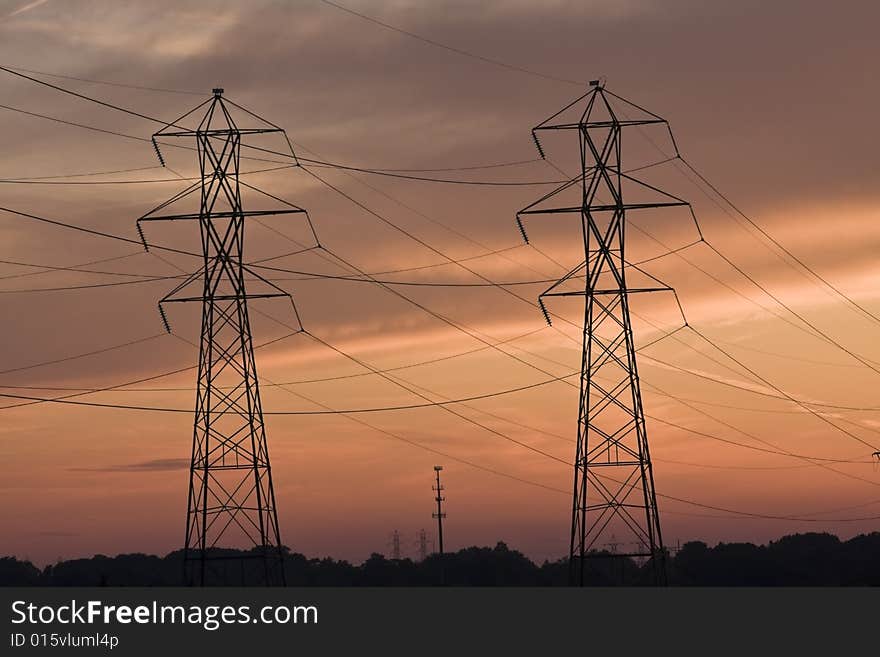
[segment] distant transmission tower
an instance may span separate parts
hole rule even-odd
[[[427,545],[427,534],[425,530],[421,529],[418,535],[418,553],[420,561],[424,561],[427,557],[428,552]]]
[[[529,242],[522,220],[525,215],[571,213],[579,215],[585,259],[538,297],[547,323],[551,321],[543,300],[548,297],[584,297],[583,337],[570,544],[570,583],[583,586],[587,557],[608,555],[597,548],[611,532],[633,538],[637,547],[613,557],[649,557],[657,583],[665,583],[663,546],[640,389],[629,307],[629,293],[672,290],[667,287],[628,287],[625,274],[637,272],[659,283],[654,277],[625,261],[626,211],[675,206],[688,206],[686,202],[628,175],[622,168],[622,136],[625,128],[655,124],[667,125],[665,120],[607,91],[601,81],[593,81],[588,92],[534,128],[532,135],[541,156],[545,157],[538,131],[577,131],[581,174],[520,211],[516,219],[525,241]],[[615,112],[614,100],[626,107]]]
[[[401,558],[401,553],[400,534],[398,530],[394,530],[392,534],[392,559],[399,561]]]
[[[184,550],[184,583],[203,586],[206,582],[257,584],[284,584],[283,552],[254,354],[248,307],[248,300],[285,297],[293,301],[289,294],[260,276],[243,263],[245,218],[305,212],[294,205],[272,210],[243,210],[242,192],[260,191],[239,180],[243,135],[250,139],[277,132],[286,139],[283,130],[222,97],[223,89],[214,89],[212,97],[153,135],[153,144],[163,166],[159,138],[194,138],[201,172],[200,180],[139,219],[137,226],[147,249],[141,222],[191,220],[199,223],[203,265],[158,302],[163,321],[170,332],[163,305],[172,302],[200,302],[202,311],[200,349]],[[199,207],[175,214],[157,214],[191,197],[198,195]],[[238,113],[257,126],[240,129],[232,117]],[[194,113],[208,106],[194,128],[186,127]],[[245,275],[263,290],[255,292],[245,291]]]

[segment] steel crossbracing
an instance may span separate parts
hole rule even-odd
[[[533,129],[532,134],[542,158],[544,154],[539,131],[574,130],[578,133],[581,174],[517,213],[517,221],[524,238],[528,242],[523,221],[530,214],[580,213],[584,260],[538,297],[547,322],[551,319],[543,301],[550,297],[584,297],[583,340],[570,540],[570,583],[583,586],[589,557],[614,557],[649,558],[655,583],[665,583],[664,551],[635,353],[628,295],[636,292],[669,291],[667,286],[627,286],[626,269],[660,282],[639,268],[625,265],[626,211],[688,205],[683,201],[622,172],[622,135],[626,127],[666,124],[665,120],[605,90],[603,83],[596,81],[589,92]],[[616,535],[627,549],[611,555],[601,547],[609,535]],[[623,117],[609,100],[621,102],[639,117]],[[567,194],[573,197],[570,203],[557,204]],[[633,200],[624,201],[624,191],[632,192]],[[576,112],[570,120],[563,115]]]
[[[239,172],[242,136],[284,132],[260,118],[261,127],[244,129],[237,127],[231,111],[241,110],[251,118],[260,119],[222,96],[222,89],[216,89],[210,99],[152,136],[158,153],[159,138],[195,138],[202,179],[137,221],[143,239],[143,222],[187,220],[199,221],[203,265],[161,300],[158,308],[170,332],[163,304],[174,302],[202,302],[201,337],[184,551],[185,584],[230,583],[277,585],[285,583],[282,545],[248,311],[248,300],[284,297],[293,302],[289,294],[252,271],[243,262],[245,218],[305,212],[293,205],[280,210],[243,211]],[[199,212],[156,214],[198,191]],[[207,110],[194,130],[181,125],[192,114],[207,104]],[[245,286],[246,272],[252,285],[256,282],[265,290],[248,293]]]

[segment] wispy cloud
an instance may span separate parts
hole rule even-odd
[[[179,470],[184,469],[189,466],[191,460],[183,458],[169,458],[165,459],[156,459],[148,461],[133,463],[90,468],[71,468],[70,471],[105,472],[153,472]]]
[[[50,0],[36,0],[20,7],[7,15],[8,19],[24,13],[28,12],[45,4]]]

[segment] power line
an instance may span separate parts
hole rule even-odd
[[[698,431],[646,414],[647,418],[652,419],[687,432],[728,444],[767,453],[797,458],[837,463],[858,464],[870,464],[872,461],[859,461],[851,459],[837,459],[817,457],[812,457],[776,449],[761,448],[727,439],[705,432]],[[539,433],[562,441],[569,444],[574,442],[572,439],[492,412],[463,403],[462,405],[481,414],[535,433]],[[789,466],[740,466],[736,465],[718,466],[710,464],[675,461],[654,457],[659,461],[665,461],[697,467],[717,468],[735,470],[742,470],[765,469],[769,470],[786,469],[795,469],[818,466],[815,462]],[[646,384],[648,388],[675,400],[681,401],[681,398],[667,393],[652,385]],[[411,385],[416,385],[411,381],[407,381]],[[549,359],[552,363],[557,361]]]
[[[419,281],[404,281],[380,279],[374,278],[381,273],[369,274],[370,278],[329,274],[260,265],[252,265],[258,268],[281,273],[296,274],[305,277],[291,280],[299,281],[310,280],[339,280],[362,283],[394,285],[421,287],[451,287],[455,288],[510,287],[550,283],[558,279],[553,278],[513,281],[465,282]],[[692,247],[696,242],[662,254],[634,263],[627,263],[625,267],[630,268],[665,257],[674,253]],[[442,265],[459,265],[463,259],[450,259]],[[277,278],[272,280],[282,280]]]
[[[275,282],[284,281],[337,280],[361,283],[396,285],[422,287],[454,287],[469,288],[518,286],[540,284],[556,281],[556,279],[537,279],[521,281],[463,282],[389,280],[375,278],[384,273],[399,273],[460,263],[464,261],[485,257],[491,254],[485,254],[469,258],[457,259],[432,265],[394,270],[390,272],[374,272],[369,274],[369,278],[354,276],[339,275],[254,264],[270,260],[266,259],[251,262],[249,266],[279,273],[291,273],[299,278],[277,278],[266,279]],[[16,261],[0,260],[0,263],[20,266],[44,268],[48,271],[6,276],[0,276],[0,280],[30,276],[58,271],[147,279],[146,281],[174,279],[181,276],[159,276],[148,274],[94,270],[76,266],[62,267]],[[107,284],[43,288],[28,288],[8,290],[0,290],[0,293],[17,293],[72,290],[107,286]],[[626,267],[632,267],[659,259],[694,246],[695,242],[664,253],[633,263],[627,263]],[[114,285],[137,284],[145,281],[132,281],[125,283],[114,283]],[[140,255],[140,251],[130,255]]]
[[[732,428],[748,436],[753,439],[773,447],[770,443],[736,428],[729,424],[724,422],[702,410],[694,407],[679,398],[677,400],[684,405],[689,408],[709,417],[714,420]],[[873,485],[877,485],[876,482],[869,480],[847,473],[841,472],[833,469],[828,466],[821,463],[814,463],[817,465],[837,474],[868,483]],[[833,426],[846,435],[853,436],[851,433],[841,428],[834,424],[829,422]],[[676,340],[690,349],[694,349],[693,347],[685,343],[681,343],[681,340]],[[565,337],[568,338],[568,336],[557,329],[557,333],[558,332]],[[679,309],[681,310],[683,318],[684,318],[683,310],[679,302]],[[688,325],[686,318],[684,327],[693,328]],[[698,351],[696,352],[705,357],[707,355]],[[718,361],[714,359],[710,359],[719,364],[724,365]],[[568,381],[568,385],[574,386],[575,385],[569,382]],[[653,325],[650,321],[649,323]]]
[[[10,74],[74,97],[143,119],[166,126],[166,125],[175,125],[161,120],[121,106],[73,91],[64,87],[50,83],[14,70],[5,66],[0,65],[0,70],[4,71]]]
[[[469,461],[402,437],[362,421],[360,419],[349,416],[350,418],[375,430],[417,447],[424,449],[478,469],[521,482],[555,492],[568,495],[568,491],[558,489],[513,475]],[[798,521],[810,521],[841,522],[869,520],[872,518],[817,519],[814,519],[791,516],[776,516],[765,514],[758,514],[708,505],[693,501],[666,495],[660,495],[662,497],[681,502],[690,505],[724,512],[737,515],[752,517],[770,519],[780,519]],[[82,402],[77,405],[98,406],[108,407],[112,408],[122,406],[118,405],[87,403]],[[325,406],[298,393],[290,392],[320,406]],[[143,381],[169,375],[169,372],[140,380]],[[175,373],[193,369],[192,367],[187,367],[176,371]],[[153,410],[147,407],[134,407],[146,410]],[[346,415],[346,411],[340,411],[340,413]],[[0,396],[9,397],[12,395],[0,395]],[[48,399],[44,401],[57,401]],[[130,383],[120,385],[132,385]]]
[[[180,176],[175,178],[147,179],[101,180],[80,181],[60,180],[28,179],[23,178],[13,179],[0,179],[0,184],[41,185],[91,186],[100,185],[124,185],[143,184],[176,183],[183,181],[190,181],[201,180],[197,177]],[[250,171],[241,171],[238,175],[245,175],[282,170],[296,167],[292,164],[283,164],[283,165]],[[89,175],[100,175],[98,174],[79,174],[80,176]]]
[[[759,354],[797,362],[802,362],[817,365],[833,367],[850,368],[859,368],[861,364],[849,363],[842,363],[802,357],[789,354],[784,354],[768,350],[758,348],[736,342],[722,340],[716,337],[715,341],[735,348]]]
[[[309,415],[352,414],[399,411],[439,407],[498,397],[530,390],[559,382],[576,375],[576,373],[569,374],[534,383],[498,391],[443,401],[429,401],[423,403],[347,409],[330,411],[322,410],[302,410],[264,411],[264,415]],[[0,393],[0,397],[32,401],[66,403],[76,405],[127,410],[150,411],[169,413],[192,413],[190,409],[163,407],[154,407],[137,405],[82,402],[70,402],[61,398],[48,398]],[[113,388],[97,389],[85,389],[89,394],[108,391]],[[380,375],[385,373],[378,369],[370,373]],[[12,387],[0,384],[0,388],[7,389]],[[314,338],[322,344],[330,344]],[[313,334],[307,333],[312,338]]]
[[[0,109],[4,109],[33,117],[87,130],[146,143],[152,143],[151,139],[81,123],[67,120],[6,105],[0,104]],[[242,160],[265,162],[295,166],[286,161],[241,155]],[[172,143],[160,142],[163,147],[168,147],[192,151],[196,151],[195,147]],[[103,101],[80,95],[79,96],[103,105]],[[160,119],[150,119],[155,122],[165,124]],[[124,108],[115,108],[127,113]],[[281,154],[289,158],[289,154]],[[0,65],[0,70],[4,69]]]
[[[695,408],[689,404],[687,399],[670,393],[654,384],[645,382],[646,388],[680,403],[686,407],[703,415],[758,442],[768,445],[770,449],[757,447],[705,432],[695,430],[684,426],[646,413],[646,418],[660,422],[687,432],[724,443],[748,449],[806,460],[834,463],[869,463],[869,461],[856,461],[852,459],[839,459],[800,454],[780,449],[766,441],[700,409]],[[553,359],[519,347],[521,351],[558,365],[564,366],[565,364]],[[523,425],[532,430],[547,433],[535,428]],[[572,383],[566,381],[567,385],[574,387]]]
[[[728,352],[716,344],[704,334],[694,327],[690,327],[691,331],[700,338],[767,385],[778,393],[799,406],[823,422],[833,427],[864,445],[876,451],[877,447],[866,441],[849,431],[835,424],[829,419],[785,392],[737,359]]]
[[[426,221],[442,228],[448,232],[488,252],[493,251],[487,245],[445,222],[441,221],[414,207],[402,201],[395,196],[367,182],[350,172],[342,170],[345,175],[359,184],[389,200]],[[305,151],[323,159],[321,155],[301,144],[296,144],[301,151]],[[500,254],[502,258],[514,264],[520,264],[508,255]],[[541,275],[535,268],[528,267],[537,274]],[[460,263],[465,259],[459,259]],[[448,261],[448,257],[443,258]]]
[[[364,426],[395,440],[476,469],[541,489],[563,494],[567,494],[567,492],[557,488],[503,471],[493,467],[462,458],[411,439],[371,423],[359,416],[343,413],[342,416],[360,425]],[[328,411],[334,411],[333,407],[291,389],[283,384],[276,384],[265,376],[262,378],[274,385],[278,385],[281,389],[290,394],[304,400]],[[193,346],[195,345],[175,334],[171,334]]]
[[[567,464],[565,460],[526,443],[520,441],[464,415],[447,406],[447,402],[439,402],[432,400],[413,388],[371,366],[362,360],[355,357],[339,348],[307,331],[303,331],[317,342],[395,385],[426,401],[428,406],[438,407],[464,421],[480,428],[494,435],[552,460]],[[552,377],[557,380],[562,380],[566,377]],[[468,399],[462,401],[472,401],[475,399]]]
[[[645,382],[645,387],[654,392],[678,402],[687,408],[743,435],[751,439],[768,446],[768,448],[762,448],[750,445],[705,432],[695,430],[690,428],[646,413],[646,418],[660,422],[687,432],[724,443],[748,449],[806,460],[834,463],[854,463],[865,464],[871,461],[855,461],[851,459],[839,459],[800,454],[780,449],[771,443],[741,429],[703,410],[693,407],[686,398],[671,393],[650,382]],[[520,351],[536,357],[547,362],[562,366],[568,366],[557,360],[534,352],[521,347],[517,347]],[[565,381],[566,385],[575,387],[573,383]],[[540,430],[523,425],[530,429],[544,433]],[[641,358],[648,358],[642,352]],[[636,351],[641,351],[650,344]],[[551,434],[559,438],[563,437]]]
[[[540,162],[540,158],[530,158],[532,159],[510,161],[475,165],[466,165],[437,168],[403,168],[371,167],[362,166],[360,168],[374,172],[407,173],[437,173],[463,171],[481,170],[513,167]],[[326,162],[321,162],[324,164],[331,164]]]
[[[0,289],[0,295],[7,294],[40,293],[49,292],[64,292],[91,289],[96,289],[144,284],[180,278],[177,276],[156,276],[156,277],[134,280],[107,282],[75,285],[52,287],[17,289]]]
[[[853,351],[829,335],[784,302],[766,288],[739,266],[721,252],[713,245],[707,242],[707,246],[715,253],[750,282],[810,328],[819,336],[827,342],[844,352],[874,372],[880,375],[880,369],[872,363],[866,358]]]
[[[0,260],[0,264],[41,269],[43,271],[33,272],[29,272],[0,276],[0,280],[6,280],[24,278],[60,271],[66,271],[84,273],[96,273],[95,270],[86,270],[84,268],[92,265],[121,260],[143,255],[144,251],[140,248],[138,251],[118,256],[93,260],[75,265],[67,266],[61,266],[42,264],[30,263],[19,261],[5,260]],[[101,272],[99,273],[110,275],[121,275],[141,277],[150,277],[150,275],[130,274],[125,274],[114,272]]]
[[[101,354],[150,341],[166,335],[164,332],[137,339],[91,351],[36,363],[33,364],[0,370],[0,375],[19,372],[76,360],[83,358]]]
[[[165,93],[193,95],[205,96],[203,92],[156,87],[142,86],[75,76],[52,73],[25,68],[12,66],[6,67],[15,71],[56,78],[122,88]]]
[[[119,137],[144,142],[150,142],[150,139],[120,132],[106,129],[66,120],[6,105],[0,104],[0,108],[30,116],[70,126]]]
[[[377,427],[364,421],[358,417],[347,415],[348,418],[389,436],[395,439],[481,470],[568,496],[570,492],[548,486],[474,463],[424,445]],[[762,519],[813,522],[854,522],[878,519],[873,517],[863,518],[851,518],[819,519],[754,513],[710,505],[683,498],[668,495],[658,494],[658,497],[675,501],[700,508],[719,511],[743,517],[749,517]],[[291,390],[283,388],[288,392],[327,409],[331,408],[323,404]],[[689,515],[684,512],[678,512],[684,515]]]
[[[17,182],[22,181],[29,182],[59,179],[86,177],[90,177],[102,175],[112,175],[161,169],[162,167],[158,165],[103,171],[75,173],[33,177],[7,178],[2,180],[2,182]]]
[[[800,406],[824,422],[828,424],[842,433],[854,439],[867,445],[868,443],[857,436],[851,432],[835,424],[827,418],[821,415],[817,412],[809,408],[804,403],[800,403],[799,400],[795,400],[795,398],[782,391],[778,388],[774,388],[781,394],[785,396],[783,397],[790,401],[794,401]],[[755,284],[763,291],[770,296],[788,310],[794,314],[800,319],[806,323],[815,331],[819,333],[828,340],[834,341],[830,337],[821,332],[821,331],[807,322],[806,320],[789,308],[782,302],[763,288],[762,286],[752,279],[749,279]],[[744,275],[749,278],[744,272],[728,259],[715,249],[716,248],[707,242],[706,241],[707,245],[720,256],[733,266]],[[750,372],[754,376],[756,376],[754,372],[748,368],[738,361],[734,361],[738,364],[744,369]],[[700,232],[701,240],[703,237],[702,232],[699,228],[699,224],[695,216],[692,211],[692,215],[697,226],[698,230]],[[858,356],[856,356],[850,352],[844,347],[841,345],[837,345],[852,355],[858,358]],[[728,354],[719,348],[718,350],[720,351],[730,358],[729,354]],[[851,476],[842,472],[838,474],[844,474],[844,476]],[[858,477],[853,477],[865,481],[869,481]],[[764,379],[760,379],[766,383],[764,384],[769,383]],[[685,345],[692,349],[694,348],[689,345]],[[706,413],[703,411],[698,411],[704,414]],[[678,256],[686,260],[686,259],[681,256]],[[713,362],[717,362],[713,358]],[[710,378],[710,380],[715,380],[708,377],[705,378]],[[760,376],[755,378],[761,378]],[[699,410],[698,408],[693,410]],[[829,469],[826,465],[826,469]],[[676,368],[677,369],[683,369],[681,368]],[[867,482],[870,483],[875,483],[873,482]],[[693,327],[688,327],[693,329]],[[702,240],[705,241],[705,239]]]
[[[484,345],[466,351],[405,364],[380,370],[384,373],[390,373],[454,359],[488,350],[490,347]],[[364,377],[373,376],[373,372],[368,371],[341,375],[298,380],[279,383],[270,383],[271,386],[285,386],[300,385],[345,380]],[[102,389],[86,388],[29,386],[23,385],[16,386],[6,385],[0,385],[0,388],[9,389],[17,388],[21,389],[63,391],[81,391],[89,394],[102,391]],[[193,392],[193,387],[134,388],[123,388],[119,386],[114,386],[114,392]],[[547,328],[543,326],[498,342],[498,344],[505,344],[519,340],[545,330]],[[174,371],[161,376],[171,375],[179,371]],[[266,345],[257,345],[256,349]],[[162,333],[156,337],[166,335]],[[183,339],[172,333],[173,336]]]
[[[415,241],[421,244],[427,246],[431,250],[440,255],[446,257],[443,253],[438,251],[434,248],[426,244],[406,231],[400,228],[385,218],[358,201],[354,199],[337,188],[325,182],[330,188],[339,193],[369,213],[395,228],[410,237]],[[394,293],[403,298],[408,300],[432,315],[449,323],[448,319],[441,316],[428,309],[424,306],[413,301],[404,295],[401,295],[393,290],[390,290]],[[548,373],[540,368],[538,368],[533,365],[506,352],[502,351],[501,353],[505,354],[533,368],[548,374]],[[322,181],[324,180],[312,172],[308,171],[312,176],[317,178]],[[473,271],[465,268],[472,273],[482,278],[480,275]],[[524,300],[517,295],[512,295],[520,300]],[[476,337],[468,331],[464,331],[467,333],[472,335],[472,337]],[[843,432],[849,434],[846,430],[840,429]],[[353,266],[349,263],[345,263],[350,267]],[[844,473],[839,473],[845,476],[849,476]],[[387,286],[382,285],[388,289]],[[450,324],[454,326],[456,324]],[[835,426],[832,422],[832,426]]]
[[[138,379],[90,390],[56,398],[35,398],[31,401],[25,401],[21,403],[0,407],[0,410],[16,408],[44,403],[59,402],[70,399],[103,392],[115,391],[116,389],[156,380],[184,372],[196,369],[194,365],[163,372]],[[8,371],[12,372],[35,367],[92,355],[126,346],[128,344],[123,344],[94,352],[25,367]],[[299,334],[301,330],[296,330],[254,346],[255,350],[261,349]],[[166,331],[152,337],[159,337],[169,335]],[[169,334],[175,337],[181,337],[174,334]],[[146,406],[143,410],[149,410]]]
[[[175,121],[169,122],[92,96],[88,96],[55,84],[16,71],[8,67],[0,65],[0,70],[49,88],[89,102],[167,127],[182,127],[177,125]],[[153,140],[110,130],[64,120],[0,104],[1,108],[61,123],[126,138],[152,142]],[[283,157],[297,159],[291,153],[287,153],[249,144],[241,144],[245,148]],[[494,185],[527,184],[549,184],[544,182],[535,183],[471,182],[434,179],[433,182],[447,182],[455,184],[481,184]],[[405,175],[386,171],[385,172],[362,170],[366,173],[374,173],[399,177],[406,177]],[[242,159],[260,160],[260,158],[242,156]],[[261,160],[272,162],[285,163],[275,160]],[[178,146],[190,150],[195,150],[190,147]],[[162,144],[169,146],[173,144]]]
[[[492,181],[452,179],[423,176],[362,168],[299,157],[298,159],[317,168],[323,168],[338,169],[405,180],[460,185],[483,186],[527,186],[556,185],[566,181]]]
[[[141,241],[110,233],[40,216],[33,214],[20,211],[5,207],[0,207],[1,211],[23,218],[32,220],[89,234],[128,243],[143,246]],[[200,257],[199,255],[191,252],[161,245],[155,245],[151,244],[151,248],[159,249],[160,250],[195,257]]]
[[[561,181],[492,181],[447,179],[424,176],[409,175],[410,173],[467,171],[508,167],[536,161],[535,159],[436,169],[400,169],[359,167],[320,160],[300,158],[319,167],[324,167],[416,181],[462,185],[491,186],[528,186],[557,184]],[[59,118],[6,105],[0,104],[0,108],[30,116],[70,126],[143,142],[153,143],[151,139]],[[161,180],[113,181],[92,182],[87,184],[136,184],[173,182],[174,178]],[[242,143],[244,147],[290,159],[290,154],[279,151]],[[38,184],[39,179],[2,179],[0,183]],[[244,159],[297,166],[276,160],[246,156],[241,156]],[[193,150],[193,148],[182,145],[162,142],[163,146]],[[80,94],[76,96],[107,106],[104,101]],[[144,115],[134,114],[140,118],[147,118],[158,123],[165,123],[159,119]],[[108,105],[119,112],[131,113],[125,108],[114,105]],[[41,184],[66,184],[71,185],[76,183],[56,183],[44,182]],[[131,169],[135,171],[154,167]],[[61,86],[56,88],[65,91]]]
[[[846,353],[870,369],[880,374],[880,370],[873,366],[870,360],[852,351],[813,324],[772,293],[722,253],[711,243],[703,239],[707,246],[717,255],[746,279],[812,330],[818,336]],[[733,209],[781,250],[787,254],[815,277],[864,313],[876,320],[880,319],[874,316],[836,288],[792,254],[737,207],[713,185],[690,165],[680,153],[670,130],[669,134],[676,154],[672,159],[681,161],[720,197],[726,201]],[[666,153],[637,125],[644,138],[662,155]],[[702,238],[702,231],[699,227],[699,223],[691,207],[691,212]],[[630,105],[639,107],[622,98],[614,96]],[[628,117],[625,109],[620,112]],[[788,262],[782,259],[787,265],[792,266]],[[687,258],[681,258],[687,262]],[[770,249],[777,256],[779,255]],[[751,301],[748,297],[742,296]]]
[[[678,150],[673,137],[672,139],[675,155],[672,159],[679,160],[713,191],[761,234],[796,262],[805,270],[844,300],[868,317],[880,323],[880,317],[875,316],[841,291],[812,269],[774,238],[743,212],[727,197],[704,176],[685,160]],[[712,244],[705,240],[706,244],[712,251],[764,293],[806,325],[827,342],[837,347],[870,369],[880,373],[871,363],[871,361],[850,350],[811,323],[776,296],[771,293],[740,267],[723,254]],[[657,150],[662,154],[666,153],[639,127],[644,138]],[[780,258],[786,265],[791,266],[789,262],[784,259]],[[778,257],[778,252],[768,249]],[[715,199],[709,198],[718,205]],[[626,116],[626,111],[621,112]]]
[[[533,159],[500,162],[475,165],[467,165],[438,168],[401,168],[361,167],[317,160],[309,160],[317,164],[331,167],[378,174],[435,173],[469,171],[514,167],[541,161],[538,157]],[[149,138],[129,134],[63,119],[53,116],[29,111],[21,108],[0,104],[0,108],[10,111],[70,126],[143,142],[152,142]],[[97,175],[107,175],[148,170],[163,167],[157,166],[151,166],[111,171],[32,178],[22,178],[17,180],[32,180]],[[182,145],[162,142],[162,146],[191,150],[191,148]],[[242,156],[242,159],[276,162],[275,160],[267,160]],[[270,153],[290,157],[286,153],[269,150]],[[544,182],[538,182],[534,184],[547,184]],[[287,164],[282,162],[278,164]]]
[[[387,29],[441,49],[474,59],[502,68],[557,82],[580,86],[584,86],[584,82],[567,79],[543,73],[487,57],[440,42],[382,21],[329,0],[318,0],[324,4]]]
[[[880,407],[872,406],[854,406],[815,401],[796,398],[782,394],[775,394],[743,386],[732,382],[719,379],[670,363],[653,356],[643,356],[648,362],[653,361],[667,368],[678,370],[689,375],[709,381],[724,386],[761,396],[786,401],[791,401],[797,404],[805,404],[818,407],[839,410],[862,411],[879,411]]]
[[[880,323],[880,317],[869,311],[818,273],[771,235],[755,221],[747,215],[691,164],[685,158],[680,156],[679,160],[706,185],[763,236],[826,287],[851,306],[876,323]]]

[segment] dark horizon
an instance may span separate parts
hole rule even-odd
[[[780,537],[764,546],[747,543],[722,543],[712,546],[694,540],[677,547],[665,558],[669,586],[880,586],[880,531],[843,541],[827,533],[811,532]],[[10,557],[0,557],[0,586],[176,586],[181,585],[182,549],[160,556],[137,553],[62,561],[39,569]],[[328,557],[311,557],[289,552],[284,559],[288,586],[441,586],[439,554],[433,552],[423,562],[405,558],[396,560],[377,552],[358,565]],[[468,547],[443,555],[443,585],[448,586],[570,586],[567,557],[535,563],[501,540],[493,547]],[[655,583],[648,564],[607,552],[588,560],[586,584],[590,586],[651,586]],[[216,569],[206,585],[239,585],[248,583],[240,580],[238,561],[231,562],[224,576]]]

